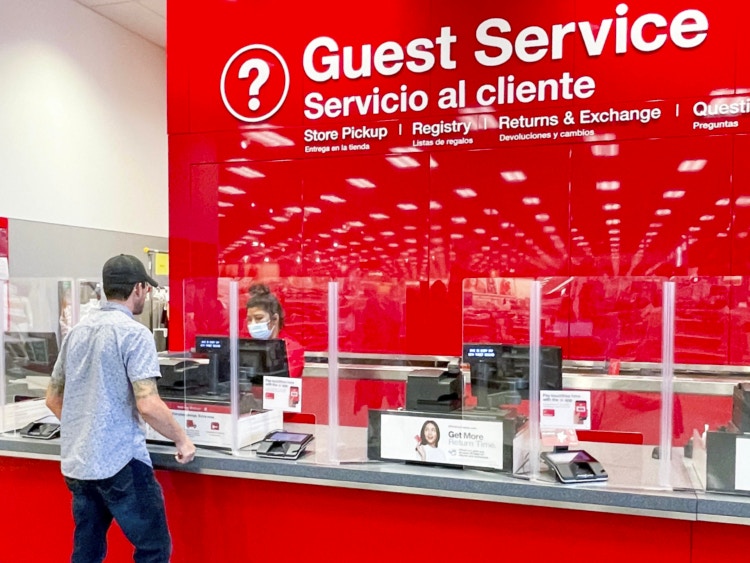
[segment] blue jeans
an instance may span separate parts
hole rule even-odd
[[[78,480],[65,477],[65,481],[73,496],[73,513],[75,525],[74,548],[71,563],[100,563],[105,559],[107,548],[107,532],[114,517],[127,539],[135,546],[134,561],[138,563],[168,563],[171,555],[171,540],[167,525],[163,494],[152,468],[142,462],[133,459],[125,467],[112,477],[99,480]]]

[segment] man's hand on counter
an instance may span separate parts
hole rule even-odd
[[[176,461],[181,464],[186,464],[193,461],[196,452],[196,448],[192,441],[188,438],[186,438],[186,441],[175,445],[177,445],[177,452],[175,456]]]

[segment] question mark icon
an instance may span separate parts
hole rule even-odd
[[[281,54],[270,46],[261,44],[250,44],[239,49],[227,60],[221,75],[220,88],[222,101],[228,112],[238,120],[248,123],[257,123],[269,119],[282,107],[289,91],[290,83],[289,67]],[[280,86],[283,71],[283,90],[276,88],[264,92],[263,103],[258,99],[258,92],[268,82],[272,67],[274,74],[274,86]],[[243,92],[246,79],[252,81],[249,85],[249,100]],[[236,61],[241,57],[244,63]],[[257,70],[257,75],[252,73]]]
[[[267,62],[261,59],[249,59],[239,68],[238,76],[241,80],[249,78],[251,71],[255,70],[259,73],[251,82],[249,89],[249,94],[250,98],[248,102],[248,106],[251,111],[256,111],[260,106],[260,102],[257,97],[260,89],[266,82],[270,75],[270,68]]]

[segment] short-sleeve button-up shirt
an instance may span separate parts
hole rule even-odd
[[[138,412],[132,386],[133,381],[160,377],[158,359],[152,335],[145,326],[134,319],[131,311],[121,304],[110,302],[89,314],[74,327],[64,340],[61,351],[52,374],[52,379],[64,383],[63,404],[61,423],[61,469],[64,476],[81,480],[96,480],[111,477],[124,467],[132,458],[152,465],[146,446],[144,424]]]

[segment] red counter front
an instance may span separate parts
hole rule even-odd
[[[158,477],[164,489],[174,548],[173,563],[224,563],[228,561],[394,561],[423,560],[435,561],[512,559],[538,561],[564,553],[571,557],[581,554],[607,561],[679,562],[692,563],[741,560],[746,550],[743,538],[745,528],[734,525],[643,517],[403,494],[159,471]],[[59,462],[0,457],[0,489],[18,492],[5,498],[0,524],[3,530],[2,561],[67,561],[72,547],[72,524],[69,495],[59,472]],[[109,534],[108,563],[132,562],[132,549],[115,526]]]

